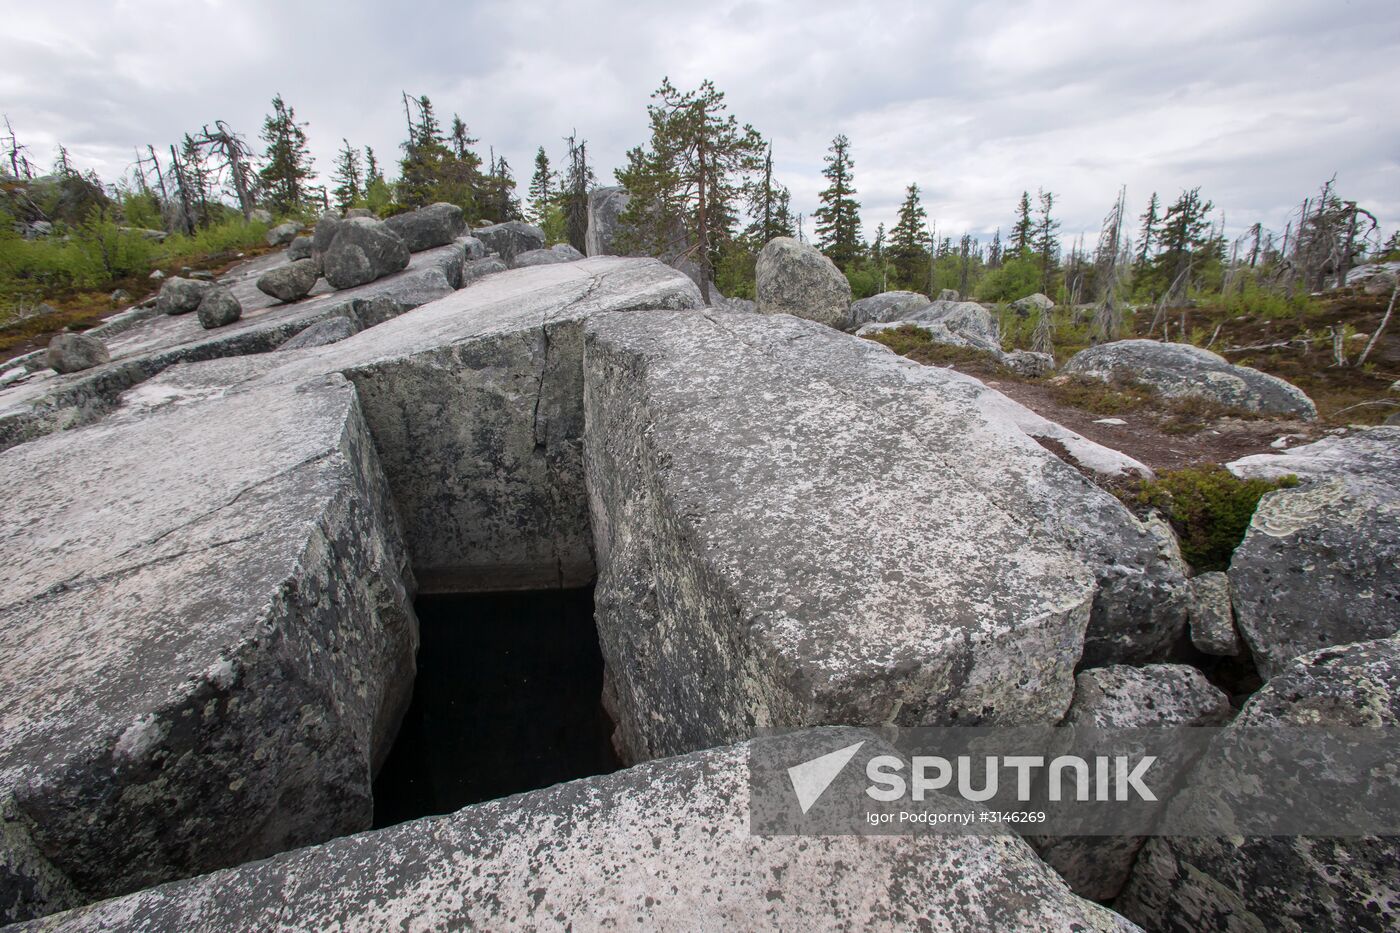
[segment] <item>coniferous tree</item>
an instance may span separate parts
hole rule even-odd
[[[372,147],[366,145],[365,150],[365,177],[366,189],[371,184],[377,181],[383,182],[384,180],[380,167]]]
[[[861,245],[860,234],[859,204],[855,199],[856,191],[853,180],[853,162],[848,138],[843,134],[835,137],[825,159],[827,163],[823,173],[830,184],[820,195],[821,206],[815,211],[818,247],[844,272],[859,255]]]
[[[359,152],[343,138],[343,147],[338,154],[335,168],[332,179],[335,184],[332,192],[339,210],[345,211],[359,202],[364,197],[364,181]]]
[[[929,240],[926,209],[921,205],[918,184],[910,184],[906,190],[906,197],[899,210],[897,223],[890,233],[889,259],[894,267],[896,284],[901,288],[918,289],[929,278],[928,269],[929,256],[923,245]]]
[[[1059,242],[1056,235],[1061,223],[1052,216],[1054,197],[1053,193],[1042,190],[1039,193],[1039,206],[1035,228],[1035,250],[1039,257],[1041,266],[1040,291],[1048,296],[1051,292],[1059,249]]]
[[[264,165],[259,174],[268,203],[276,213],[292,213],[300,210],[309,203],[308,183],[312,176],[313,161],[308,148],[304,125],[296,122],[294,109],[287,105],[279,93],[273,100],[273,113],[265,119],[261,137],[268,145],[264,155]]]
[[[183,140],[181,154],[184,161],[185,176],[190,186],[190,195],[195,214],[194,221],[200,226],[208,226],[213,219],[211,215],[210,203],[214,196],[211,191],[211,174],[208,166],[205,152],[190,134],[186,133]],[[65,160],[67,151],[62,149]],[[70,169],[69,174],[77,175]]]
[[[1032,251],[1032,245],[1034,230],[1034,222],[1031,215],[1031,204],[1028,191],[1023,191],[1016,209],[1016,221],[1013,227],[1007,250],[1015,258],[1023,258],[1030,255]]]
[[[1160,236],[1161,250],[1153,261],[1154,284],[1160,289],[1165,289],[1169,298],[1180,298],[1189,289],[1192,270],[1211,244],[1209,214],[1214,208],[1212,202],[1202,200],[1199,187],[1182,192],[1163,217]]]
[[[581,252],[587,253],[588,204],[589,193],[596,184],[596,179],[587,157],[587,140],[577,140],[576,132],[565,138],[568,162],[562,189],[559,196],[564,215],[566,236],[569,243]]]
[[[1158,225],[1161,219],[1159,213],[1160,207],[1157,193],[1153,191],[1146,211],[1141,217],[1142,225],[1138,252],[1136,259],[1136,266],[1140,269],[1146,267],[1151,257],[1153,248],[1156,244],[1159,232]]]
[[[490,171],[485,181],[481,201],[489,216],[498,222],[517,220],[521,218],[519,199],[514,195],[516,184],[510,166],[503,156],[498,158],[493,156]]]
[[[790,194],[787,188],[775,182],[773,177],[772,148],[770,143],[762,164],[761,175],[751,190],[748,206],[749,212],[754,219],[745,233],[758,249],[774,238],[795,236],[795,225],[790,208]]]
[[[622,220],[642,246],[657,256],[667,253],[678,227],[686,243],[680,257],[689,259],[699,267],[702,298],[709,303],[709,283],[724,249],[731,239],[738,198],[751,190],[753,178],[762,168],[763,139],[751,125],[740,125],[734,115],[725,115],[724,95],[707,79],[696,91],[680,92],[666,78],[652,97],[658,102],[648,107],[652,135],[646,146],[628,151],[628,165],[616,175],[631,196]]]
[[[552,171],[546,152],[542,146],[537,149],[534,165],[535,169],[528,190],[528,201],[530,209],[530,218],[533,223],[542,226],[546,223],[548,212],[555,198],[554,184],[556,173]]]
[[[1002,262],[1002,246],[1000,238],[1000,230],[999,227],[995,231],[993,240],[988,249],[987,266],[992,269],[999,268]]]

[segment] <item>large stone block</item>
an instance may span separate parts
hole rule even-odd
[[[14,919],[253,859],[370,826],[370,779],[392,739],[410,687],[417,639],[412,580],[390,494],[350,383],[333,375],[295,386],[273,386],[120,411],[99,424],[34,441],[0,454],[0,658],[0,800],[5,812],[0,900]]]
[[[42,928],[51,931],[336,929],[350,931],[453,929],[868,929],[1125,931],[1136,929],[1113,912],[1078,898],[1015,836],[811,836],[756,836],[749,833],[747,753],[743,746],[709,750],[513,797],[280,856],[270,860],[143,892],[51,918]]]

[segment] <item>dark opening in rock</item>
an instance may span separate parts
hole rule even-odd
[[[422,633],[414,695],[397,739],[374,785],[375,829],[427,815],[451,812],[468,805],[620,768],[609,741],[612,728],[601,703],[603,665],[593,618],[593,592],[591,588],[503,593],[421,595],[416,604]]]

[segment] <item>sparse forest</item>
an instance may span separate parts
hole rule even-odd
[[[309,123],[278,93],[254,142],[219,119],[170,144],[141,143],[126,177],[109,182],[79,168],[61,146],[47,169],[6,120],[0,181],[0,344],[14,348],[30,336],[96,321],[127,293],[142,291],[152,268],[215,267],[261,247],[268,226],[286,218],[307,223],[323,210],[362,208],[384,217],[442,200],[461,206],[470,224],[524,219],[541,227],[548,241],[585,249],[588,193],[610,174],[633,195],[625,218],[634,248],[689,267],[701,283],[728,297],[753,298],[755,260],[763,245],[777,236],[804,236],[788,188],[775,176],[773,144],[728,111],[723,93],[708,81],[687,92],[666,79],[648,107],[649,138],[631,150],[615,173],[596,168],[578,131],[536,151],[527,188],[518,194],[513,168],[490,145],[483,147],[458,113],[443,121],[428,96],[401,95],[405,135],[392,179],[373,149],[344,138],[322,185],[308,145]],[[1400,258],[1400,231],[1384,235],[1374,215],[1329,180],[1303,198],[1282,231],[1255,223],[1239,234],[1226,233],[1222,212],[1202,189],[1149,193],[1137,215],[1125,190],[1116,192],[1095,242],[1063,237],[1058,195],[1043,188],[1008,194],[1007,226],[990,234],[940,229],[919,179],[910,179],[892,227],[879,223],[867,240],[862,229],[856,141],[837,133],[825,155],[824,186],[811,217],[815,244],[846,274],[856,299],[894,290],[957,295],[1001,307],[1039,291],[1055,302],[1054,310],[1030,315],[1002,310],[1000,320],[1006,345],[1060,352],[1136,334],[1224,349],[1237,322],[1296,321],[1288,341],[1330,357],[1334,367],[1375,365],[1350,324],[1318,315],[1320,295],[1360,262]]]

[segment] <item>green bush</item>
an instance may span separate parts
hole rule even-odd
[[[1199,297],[1206,303],[1216,299],[1232,315],[1256,315],[1270,319],[1274,319],[1303,316],[1312,306],[1313,300],[1305,290],[1299,288],[1290,296],[1276,288],[1261,284],[1256,276],[1246,272],[1240,280],[1231,283],[1225,293],[1218,296],[1203,294]]]
[[[989,271],[977,285],[975,291],[978,300],[995,303],[1014,301],[1039,291],[1042,271],[1039,262],[1030,258],[1016,258],[1006,261],[1001,267]]]
[[[1297,478],[1290,476],[1276,481],[1257,479],[1239,479],[1221,466],[1206,466],[1165,472],[1155,480],[1142,481],[1136,489],[1123,495],[1127,502],[1140,508],[1154,508],[1163,513],[1179,536],[1183,557],[1199,572],[1228,569],[1233,552],[1242,540],[1261,497],[1270,491],[1297,486]]]
[[[171,261],[243,250],[265,243],[268,225],[257,221],[245,221],[240,214],[234,213],[229,217],[208,227],[196,230],[193,235],[175,234],[168,237],[161,246],[160,261]]]

